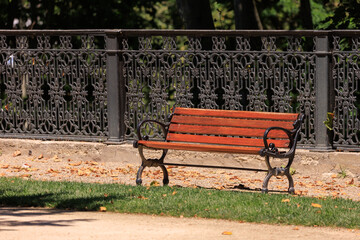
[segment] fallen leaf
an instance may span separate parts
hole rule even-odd
[[[104,197],[108,197],[108,193],[107,195],[105,192]]]
[[[60,171],[59,170],[49,169],[46,171],[49,173],[60,173]]]
[[[290,202],[290,199],[282,199],[281,202]]]
[[[38,159],[42,159],[44,157],[43,154],[40,154],[38,157]]]
[[[100,212],[106,212],[107,208],[106,210],[106,207],[101,206],[99,209]]]
[[[351,181],[347,182],[348,185],[350,185],[354,184],[354,179],[352,177]]]
[[[143,200],[149,199],[141,195],[140,195],[136,198],[140,199],[144,199]]]
[[[21,151],[19,150],[18,150],[14,152],[12,156],[15,157],[20,156],[21,155]]]
[[[335,196],[339,195],[339,193],[334,191],[335,192],[330,193],[332,194],[332,196],[336,197]]]
[[[150,186],[160,186],[160,183],[156,181],[152,181],[150,184]]]
[[[74,166],[78,166],[82,164],[82,161],[78,161],[80,162],[73,163],[69,163],[69,165]]]
[[[311,206],[315,208],[322,208],[322,205],[315,203],[311,203]]]
[[[177,194],[176,190],[175,192],[174,190],[172,194],[173,195]]]
[[[232,232],[228,231],[224,231],[223,233],[222,231],[222,235],[232,235]]]
[[[293,230],[299,230],[299,227],[294,227]]]
[[[27,178],[31,177],[31,174],[23,174],[19,176],[23,178]]]
[[[79,169],[77,172],[78,176],[83,176],[87,174],[83,171]]]
[[[26,169],[31,167],[31,166],[25,163],[26,164],[24,164],[20,167]]]

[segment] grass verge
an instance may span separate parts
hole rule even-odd
[[[289,224],[309,226],[319,226],[342,227],[354,229],[360,229],[360,203],[351,200],[326,198],[314,198],[277,194],[268,194],[213,190],[173,187],[152,187],[132,186],[116,184],[104,184],[69,182],[52,182],[18,179],[20,178],[2,178],[0,180],[0,206],[46,207],[59,209],[80,210],[98,210],[103,207],[112,212],[153,214],[160,215],[225,219],[251,222],[277,224]]]

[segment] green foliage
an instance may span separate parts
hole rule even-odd
[[[299,15],[300,5],[300,1],[286,0],[272,0],[268,1],[257,1],[258,8],[260,13],[264,28],[265,29],[281,29],[290,30],[299,29],[303,29],[302,23],[301,23]],[[322,0],[310,0],[312,17],[314,28],[318,28],[318,25],[331,14],[333,10],[332,6],[324,4]]]
[[[345,168],[341,166],[340,167],[340,171],[338,173],[338,177],[341,178],[346,178],[347,176],[347,172]]]
[[[319,25],[318,29],[358,29],[360,26],[360,0],[343,0],[341,1],[328,1],[327,5],[330,5],[332,9],[334,9],[332,14],[331,14]]]
[[[88,0],[60,0],[52,1],[30,0],[0,0],[0,29],[13,29],[13,23],[15,28],[28,29],[111,29],[115,28],[152,29],[179,29],[185,27],[179,15],[177,7],[176,0],[149,0],[145,1],[137,0],[111,0],[105,1],[93,0],[90,5]],[[314,29],[358,29],[360,25],[360,0],[310,0],[312,18]],[[264,29],[303,29],[300,16],[300,1],[286,0],[274,0],[264,1],[256,0],[256,4]],[[215,29],[235,29],[234,10],[233,1],[221,0],[210,0]]]
[[[168,28],[179,27],[180,18],[177,14],[175,0],[167,1],[156,0],[138,1],[114,0],[103,1],[95,0],[90,2],[86,0],[69,1],[65,0],[50,1],[30,0],[14,0],[10,1],[0,0],[0,28],[9,29],[13,28],[13,20],[18,18],[19,22],[14,28],[28,29],[32,28],[37,29],[87,29],[140,28],[144,29],[153,28]]]
[[[327,117],[326,121],[323,122],[328,129],[332,131],[333,129],[333,123],[334,117],[334,113],[329,112],[327,113]]]
[[[215,29],[235,29],[235,19],[233,7],[231,4],[231,1],[222,1],[212,0],[210,1],[212,8],[212,17],[213,15]]]
[[[321,199],[278,194],[268,194],[186,188],[172,187],[147,187],[112,184],[97,184],[73,182],[50,182],[16,179],[18,178],[0,178],[0,206],[50,207],[60,209],[83,210],[98,210],[103,207],[112,212],[131,213],[139,213],[174,216],[213,218],[277,224],[290,224],[310,226],[324,226],[354,228],[360,228],[360,208],[358,202],[342,199],[335,199],[327,198]]]

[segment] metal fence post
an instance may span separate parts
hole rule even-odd
[[[316,57],[316,82],[315,86],[316,96],[316,103],[315,126],[315,135],[316,141],[315,148],[318,150],[329,150],[330,148],[327,133],[327,129],[324,123],[327,117],[327,113],[329,110],[330,100],[329,95],[329,86],[330,88],[329,79],[329,41],[327,34],[326,36],[316,36],[316,51],[315,49]]]
[[[120,142],[124,140],[124,114],[121,112],[124,110],[122,98],[122,86],[120,70],[119,51],[118,31],[106,31],[106,48],[107,52],[106,67],[107,91],[107,99],[108,119],[108,123],[109,135],[108,142]]]

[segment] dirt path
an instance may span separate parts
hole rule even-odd
[[[259,224],[244,223],[222,220],[216,220],[189,218],[179,218],[139,215],[93,212],[79,212],[24,208],[0,208],[0,233],[1,239],[14,240],[22,239],[31,240],[61,240],[65,239],[70,240],[88,239],[125,240],[140,239],[144,240],[163,239],[179,240],[200,239],[212,240],[231,239],[244,239],[248,240],[255,239],[277,239],[281,237],[285,239],[337,240],[339,239],[348,240],[360,239],[360,230],[351,230],[328,228],[320,228],[296,226],[283,226]]]

